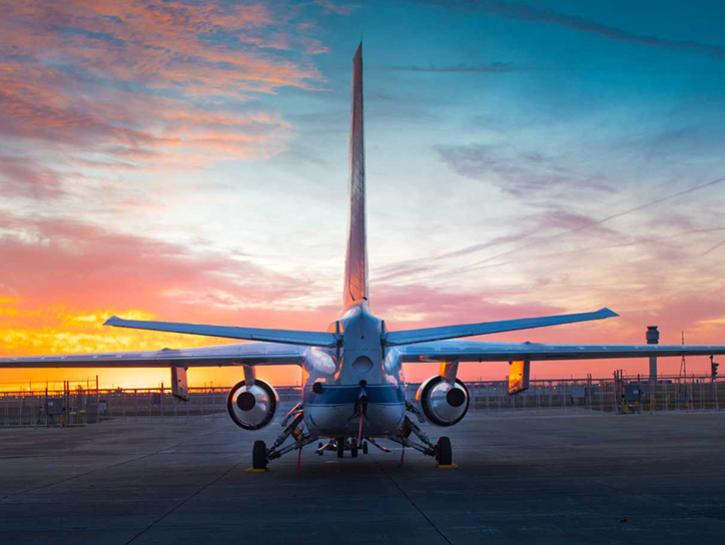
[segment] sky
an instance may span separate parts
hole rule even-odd
[[[345,238],[352,53],[364,41],[368,237],[372,310],[392,329],[594,310],[606,305],[622,315],[617,319],[487,337],[496,341],[641,343],[647,325],[659,324],[663,343],[709,343],[725,343],[725,34],[725,7],[719,2],[432,1],[338,2],[35,1],[0,1],[0,339],[0,355],[130,350],[219,344],[222,340],[102,327],[107,316],[236,325],[324,330],[340,311]],[[0,386],[100,376],[102,385],[146,386],[169,380],[165,370],[0,371]],[[614,369],[644,373],[646,361],[534,363],[533,377],[610,376]],[[192,384],[229,384],[237,381],[238,370],[190,370]],[[463,378],[501,378],[505,364],[466,364]],[[260,373],[278,384],[299,380],[294,369],[273,369]],[[409,380],[432,374],[428,365],[407,368]],[[677,373],[680,361],[661,360],[660,372]],[[690,358],[688,369],[705,373],[706,358]]]

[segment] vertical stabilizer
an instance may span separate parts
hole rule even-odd
[[[362,44],[360,44],[353,58],[353,102],[351,124],[350,147],[350,188],[349,192],[350,204],[349,229],[345,268],[343,304],[345,309],[351,306],[368,300],[365,198],[364,132],[363,127]]]

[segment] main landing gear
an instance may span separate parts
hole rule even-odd
[[[264,441],[258,440],[254,442],[252,454],[252,469],[255,470],[263,471],[267,469],[268,459],[266,445]]]
[[[270,449],[268,449],[265,442],[260,440],[256,441],[253,446],[252,457],[252,470],[257,471],[265,471],[269,461],[295,450],[301,450],[304,446],[317,440],[318,436],[305,432],[304,426],[304,414],[302,405],[298,404],[286,415],[281,424],[285,428],[282,432],[275,440]],[[291,435],[295,441],[283,447],[283,444]]]
[[[435,447],[435,453],[434,455],[438,465],[441,466],[450,466],[453,464],[452,459],[452,449],[450,439],[446,436],[441,436],[438,441]]]
[[[252,471],[266,471],[270,460],[278,458],[292,451],[301,449],[319,438],[305,430],[303,409],[301,403],[289,412],[282,422],[284,429],[269,449],[262,440],[255,441],[252,451]],[[451,443],[449,437],[443,436],[434,444],[427,435],[407,414],[397,433],[386,436],[385,438],[398,443],[405,448],[411,448],[435,459],[439,468],[454,467]],[[315,453],[321,456],[327,451],[335,452],[338,458],[343,458],[348,451],[351,457],[356,458],[361,450],[364,455],[369,453],[369,443],[384,452],[390,452],[390,450],[377,443],[373,437],[363,437],[360,441],[358,437],[337,437],[326,442],[319,442]],[[409,406],[409,411],[417,415],[419,422],[422,417],[413,406]],[[283,446],[289,436],[293,437],[293,442]]]
[[[388,436],[389,439],[398,443],[405,448],[408,447],[418,451],[425,455],[432,456],[436,461],[438,467],[445,468],[454,467],[453,462],[451,440],[445,436],[441,436],[438,441],[434,444],[422,429],[406,415],[400,428],[397,435],[393,436]],[[409,404],[408,410],[416,414],[422,420],[417,410]]]

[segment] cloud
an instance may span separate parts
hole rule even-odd
[[[61,219],[28,219],[5,215],[0,218],[0,254],[4,259],[0,271],[0,335],[3,353],[152,349],[167,345],[186,346],[219,343],[220,339],[205,339],[121,331],[102,327],[102,322],[112,314],[167,320],[254,326],[324,329],[331,314],[330,309],[313,307],[303,301],[316,286],[312,283],[278,273],[241,256],[234,256],[118,232],[78,221]]]
[[[320,7],[325,11],[340,16],[349,16],[353,11],[359,7],[357,4],[353,4],[338,2],[331,0],[314,0],[314,3]]]
[[[516,264],[518,258],[509,256],[527,249],[551,248],[558,246],[552,243],[571,243],[574,234],[582,234],[586,236],[587,246],[592,246],[592,239],[596,241],[593,247],[572,249],[567,245],[566,251],[559,248],[554,252],[538,257],[545,260],[561,255],[580,254],[599,249],[624,246],[633,244],[631,240],[623,241],[623,233],[602,225],[589,216],[571,209],[549,206],[528,215],[517,218],[517,221],[506,234],[495,236],[483,234],[480,241],[426,257],[424,261],[417,259],[400,261],[375,269],[373,277],[375,281],[390,282],[410,281],[414,278],[420,283],[439,281],[446,278],[452,270],[471,271]],[[610,241],[610,245],[605,245],[605,241]]]
[[[41,219],[33,220],[4,216],[0,221],[0,250],[4,264],[0,273],[0,286],[5,286],[3,295],[14,297],[25,303],[40,305],[66,304],[80,310],[107,306],[111,307],[138,306],[156,312],[168,307],[204,304],[199,307],[233,310],[272,306],[276,303],[287,302],[307,292],[303,283],[259,266],[246,259],[198,250],[149,238],[116,232],[86,223],[64,219]]]
[[[386,322],[392,328],[417,327],[484,321],[491,321],[550,314],[561,312],[562,308],[543,304],[514,301],[501,303],[502,294],[491,290],[470,291],[462,290],[449,290],[417,284],[405,285],[382,284],[375,285],[375,311],[386,316]]]
[[[435,148],[441,160],[462,176],[492,183],[505,192],[517,197],[524,198],[546,193],[563,186],[569,189],[590,189],[606,192],[612,192],[611,188],[602,181],[591,176],[583,176],[562,165],[554,159],[535,152],[523,152],[507,146],[488,144],[471,144],[469,145],[440,145]]]
[[[421,66],[417,65],[395,66],[391,66],[386,69],[398,71],[420,73],[506,73],[520,71],[524,69],[509,63],[493,62],[495,63],[472,65],[465,65],[461,64],[455,65]]]
[[[60,196],[65,192],[61,187],[61,177],[59,173],[47,167],[38,164],[27,158],[4,155],[0,155],[0,182],[5,197],[22,196],[43,200]]]
[[[57,196],[63,189],[62,177],[55,176],[52,162],[60,154],[66,164],[87,165],[92,161],[126,169],[190,168],[225,159],[266,158],[279,152],[293,133],[292,126],[277,113],[266,111],[252,101],[256,96],[274,93],[285,86],[312,90],[321,80],[320,74],[302,52],[316,39],[314,27],[299,31],[294,10],[276,14],[265,4],[208,3],[144,1],[86,3],[73,0],[66,2],[36,1],[6,4],[0,28],[0,142],[25,150],[23,162],[2,159],[7,171],[2,184],[6,192],[38,198]]]
[[[596,234],[600,236],[623,237],[622,233],[602,226],[615,220],[641,212],[646,212],[665,202],[669,202],[704,189],[717,186],[725,182],[725,177],[691,185],[685,188],[606,215],[598,218],[592,218],[560,209],[555,207],[551,213],[546,215],[546,230],[533,232],[520,238],[523,242],[515,247],[495,253],[486,257],[475,263],[474,267],[488,267],[493,262],[531,248],[543,246],[558,242],[565,236],[584,232]],[[683,248],[679,245],[669,248],[660,243],[649,246],[650,252],[658,252],[659,262],[666,262],[676,258],[681,258],[683,254]],[[710,233],[714,231],[707,230],[692,230],[690,234],[701,232]],[[705,252],[705,256],[720,246],[716,245]],[[554,233],[546,233],[549,227],[558,228]],[[619,246],[630,246],[631,242],[620,242]],[[638,241],[647,240],[646,237],[641,237]],[[680,235],[689,233],[683,231]]]
[[[615,41],[673,50],[677,50],[694,53],[720,59],[725,59],[725,47],[691,40],[678,40],[632,32],[586,19],[581,17],[563,14],[549,9],[527,5],[493,0],[468,0],[450,1],[430,0],[429,3],[450,7],[458,7],[479,9],[488,13],[525,21],[539,22],[558,26],[579,32],[591,34]]]

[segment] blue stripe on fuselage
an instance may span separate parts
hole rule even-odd
[[[333,405],[354,404],[360,396],[361,391],[361,387],[357,385],[349,386],[327,385],[323,385],[323,391],[319,394],[315,393],[310,386],[304,388],[304,392],[303,401],[305,405]],[[364,387],[365,394],[369,403],[378,404],[397,404],[405,402],[405,396],[402,388],[394,385],[369,385]]]

